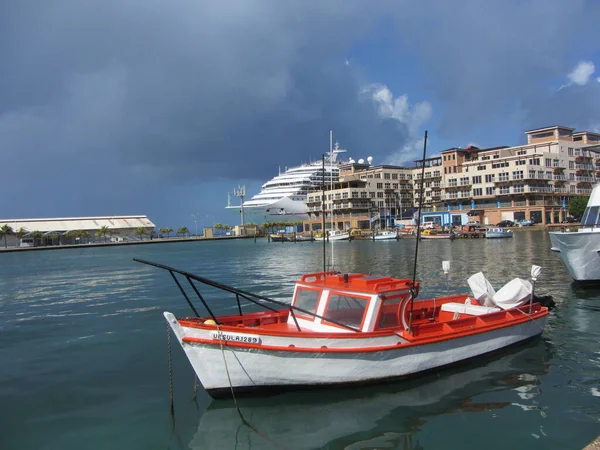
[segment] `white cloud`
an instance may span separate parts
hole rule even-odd
[[[380,116],[384,118],[396,120],[407,127],[408,133],[408,140],[404,145],[393,153],[386,159],[385,163],[400,165],[412,160],[422,150],[423,144],[423,139],[420,135],[421,127],[432,117],[432,107],[430,103],[425,101],[411,105],[406,94],[401,95],[395,98],[392,92],[385,84],[377,83],[373,83],[366,86],[362,89],[361,94],[372,100],[376,105]]]
[[[404,94],[394,98],[393,94],[389,88],[384,84],[378,83],[374,83],[366,86],[362,89],[361,94],[369,96],[372,100],[377,105],[379,114],[381,117],[394,119],[407,126],[411,135],[417,132],[420,126],[421,126],[430,119],[432,112],[431,104],[427,102],[416,103],[412,108],[408,101],[408,96]]]
[[[585,85],[589,82],[591,77],[595,70],[595,66],[593,62],[589,61],[580,61],[571,72],[566,76],[569,81],[569,85],[575,84],[581,86]]]

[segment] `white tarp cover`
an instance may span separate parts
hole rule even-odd
[[[473,297],[477,299],[478,303],[483,306],[492,307],[496,306],[493,299],[495,294],[495,290],[489,282],[485,277],[482,272],[478,272],[470,277],[467,281],[473,293]]]
[[[530,282],[519,278],[515,278],[501,288],[493,297],[493,302],[499,307],[505,309],[513,308],[521,305],[529,301],[532,291],[532,286]]]

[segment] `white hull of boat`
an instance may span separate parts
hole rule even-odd
[[[563,264],[564,264],[572,278],[576,281],[600,281],[600,232],[591,231],[587,232],[549,232],[552,246],[551,250],[557,252]]]
[[[504,231],[506,232],[487,232],[486,234],[486,238],[489,239],[496,239],[511,238],[513,237],[513,233],[509,231]]]
[[[341,233],[339,234],[331,235],[325,239],[329,241],[334,241],[349,240],[350,236],[349,237],[349,233]],[[314,239],[317,241],[323,241],[323,237],[315,237]]]
[[[380,234],[376,234],[374,237],[374,240],[394,240],[398,238],[398,237],[397,233],[393,232],[384,232]]]
[[[261,347],[243,348],[220,345],[220,340],[215,338],[212,331],[193,328],[183,328],[171,313],[165,312],[165,317],[204,387],[211,395],[228,394],[230,386],[243,389],[267,388],[272,386],[285,387],[361,383],[407,376],[472,358],[515,344],[541,334],[546,322],[546,316],[482,333],[478,333],[426,344],[413,345],[396,335],[359,339],[303,338],[280,336],[258,335],[254,338],[260,340]],[[225,333],[227,339],[253,338],[247,334]],[[214,341],[210,343],[196,342],[184,342],[185,337]],[[287,350],[294,344],[296,350]],[[323,350],[320,345],[328,345]]]
[[[300,221],[308,219],[308,208],[305,202],[294,200],[288,197],[284,197],[270,204],[252,205],[244,204],[244,210],[245,222],[262,223],[272,221]],[[241,213],[241,206],[229,206],[226,208]]]

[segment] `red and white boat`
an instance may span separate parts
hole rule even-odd
[[[213,397],[229,396],[244,391],[370,383],[404,377],[442,367],[495,351],[542,334],[548,315],[548,307],[541,304],[534,295],[531,283],[516,277],[496,293],[480,272],[468,280],[473,293],[421,300],[416,300],[420,285],[412,280],[333,272],[323,272],[304,275],[296,283],[290,304],[241,290],[186,272],[163,265],[135,259],[169,271],[197,317],[177,318],[170,312],[163,313],[204,388]],[[215,316],[198,289],[199,283],[231,293],[237,299],[238,315]],[[207,317],[200,317],[178,279],[185,277],[209,313]],[[241,300],[249,301],[266,309],[259,312],[243,312]],[[531,278],[536,279],[540,269],[534,265]]]

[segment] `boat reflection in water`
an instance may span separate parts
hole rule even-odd
[[[324,447],[353,449],[382,448],[420,449],[418,433],[427,422],[426,418],[459,412],[465,413],[497,410],[513,405],[521,410],[538,409],[531,402],[536,395],[540,376],[549,372],[550,344],[543,340],[537,340],[532,342],[502,351],[502,356],[481,357],[455,368],[443,370],[414,380],[370,387],[311,392],[294,392],[263,398],[239,398],[238,402],[243,416],[255,430],[243,424],[232,400],[213,401],[202,416],[196,433],[188,447],[195,450],[218,448],[239,449],[262,448],[315,449]],[[491,402],[474,400],[477,395],[502,392],[507,400]]]

